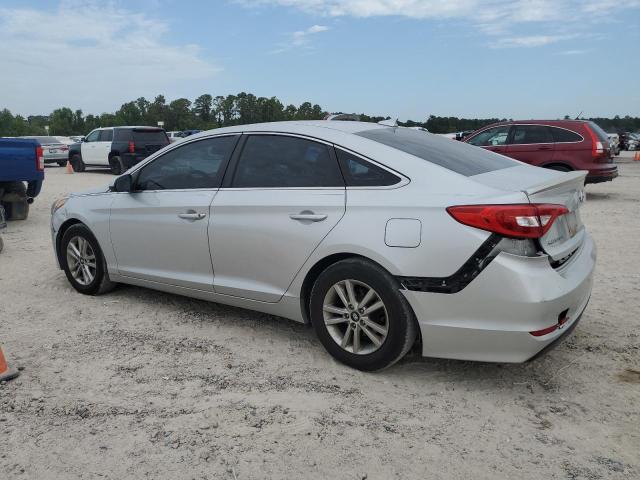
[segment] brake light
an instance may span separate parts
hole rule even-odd
[[[128,148],[129,153],[135,153],[135,143],[133,141],[129,141]]]
[[[568,213],[568,209],[564,205],[550,204],[507,204],[505,205],[479,205],[457,206],[448,207],[447,211],[454,219],[463,224],[508,237],[515,238],[540,238],[545,235],[557,218],[562,215]]]
[[[602,142],[598,138],[594,131],[590,128],[588,124],[585,127],[591,138],[592,144],[592,155],[593,159],[602,158],[605,154],[604,146]]]
[[[36,148],[36,170],[39,171],[44,171],[44,159],[43,150],[42,146],[38,145]]]

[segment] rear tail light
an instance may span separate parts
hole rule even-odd
[[[128,148],[129,153],[135,153],[135,143],[133,141],[129,141]]]
[[[595,132],[586,124],[585,127],[591,138],[592,144],[592,155],[593,159],[601,159],[606,157],[605,148],[603,143],[598,138]]]
[[[42,146],[38,145],[36,148],[36,170],[39,171],[44,171],[44,159],[43,150]]]
[[[69,147],[65,145],[64,145],[60,147],[58,147],[58,148],[63,151],[68,151],[69,149]]]
[[[569,212],[564,205],[548,204],[507,204],[505,205],[479,205],[457,206],[448,207],[447,211],[454,219],[463,224],[512,238],[542,238],[551,227],[556,218]]]

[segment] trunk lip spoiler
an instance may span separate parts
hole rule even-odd
[[[584,186],[584,180],[589,172],[585,170],[579,170],[562,173],[566,176],[560,180],[557,179],[549,180],[522,190],[527,196],[545,192],[571,183],[582,178]]]

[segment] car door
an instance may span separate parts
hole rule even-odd
[[[479,146],[491,151],[502,154],[506,154],[506,145],[510,129],[510,125],[501,125],[484,130],[470,138],[467,143],[474,145]]]
[[[93,152],[94,153],[93,158],[92,164],[96,165],[107,166],[109,165],[109,155],[111,151],[112,144],[114,131],[110,128],[101,130],[99,137]]]
[[[284,294],[299,270],[314,250],[342,217],[345,211],[345,191],[344,182],[333,150],[326,144],[302,137],[280,134],[244,134],[240,154],[235,155],[222,188],[213,201],[212,216],[209,228],[214,269],[214,290],[218,293],[267,302],[277,302]]]
[[[93,130],[85,139],[81,145],[81,156],[85,164],[94,164],[94,158],[96,155],[96,149],[98,142],[101,130]]]
[[[511,157],[518,160],[532,165],[539,166],[543,165],[552,161],[554,156],[555,146],[553,137],[549,128],[545,125],[523,124],[514,125],[514,126],[509,138],[506,154]]]
[[[116,193],[110,215],[110,233],[120,275],[172,285],[207,291],[213,291],[213,274],[207,227],[209,223],[211,203],[217,192],[227,163],[238,139],[236,134],[203,139],[180,145],[148,163],[133,174],[134,188],[133,193]]]

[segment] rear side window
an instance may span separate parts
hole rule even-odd
[[[276,188],[317,187],[343,187],[344,183],[337,162],[330,154],[329,148],[324,144],[301,138],[277,135],[251,135],[247,139],[239,160],[233,183],[233,187]]]
[[[553,127],[549,127],[553,137],[554,141],[558,143],[580,142],[583,140],[582,136],[572,131],[562,128]]]
[[[347,186],[367,187],[376,186],[388,186],[398,184],[401,180],[399,177],[371,163],[343,150],[336,148],[336,151],[344,177]]]
[[[356,133],[356,135],[369,139],[412,155],[424,160],[465,176],[472,176],[518,165],[519,163],[508,158],[483,149],[471,146],[464,143],[436,136],[432,134],[405,128],[379,128]]]
[[[167,136],[163,130],[133,130],[133,139],[137,144],[156,145],[165,145],[169,143]]]
[[[99,141],[104,142],[109,142],[113,140],[113,130],[109,129],[107,130],[103,130],[100,132]]]
[[[201,140],[178,147],[161,156],[142,168],[136,182],[136,190],[164,190],[187,189],[218,188],[220,185],[225,163],[230,156],[237,141],[237,136],[225,136]]]
[[[549,128],[543,125],[515,125],[513,136],[511,143],[516,145],[521,144],[534,144],[553,143],[554,141]]]
[[[125,129],[115,129],[114,138],[115,141],[127,141],[127,142],[132,140],[132,134],[131,130]]]

